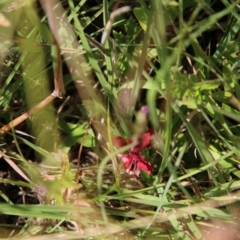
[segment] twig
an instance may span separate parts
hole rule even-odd
[[[63,79],[62,70],[62,66],[61,51],[59,46],[54,36],[53,42],[51,48],[52,57],[53,61],[54,82],[54,87],[58,97],[61,98],[64,96],[66,91],[65,90]]]
[[[93,118],[93,116],[90,120],[85,133],[82,139],[79,149],[78,153],[77,170],[77,181],[79,181],[80,164],[80,160],[83,148],[83,145],[87,135],[90,127],[92,123]],[[81,215],[80,206],[78,203],[77,207],[78,217],[78,226],[81,226]],[[80,198],[79,191],[78,190],[76,194],[78,201]]]
[[[122,14],[131,10],[132,9],[128,6],[124,6],[124,7],[119,8],[113,11],[110,15],[109,19],[107,23],[101,39],[101,44],[104,45],[109,35],[112,28],[112,25],[114,21],[115,17],[116,17],[121,14]]]
[[[70,96],[68,96],[60,106],[57,112],[56,122],[55,127],[54,136],[55,134],[54,141],[54,151],[57,151],[57,131],[60,115],[61,113],[63,108],[69,100],[70,98]]]
[[[54,16],[54,14],[53,7],[57,5],[54,4],[58,2],[56,1],[50,1],[42,0],[40,1],[45,12],[48,18],[48,20],[49,26],[53,35],[53,42],[51,47],[52,53],[53,62],[54,80],[54,86],[58,97],[62,99],[65,94],[65,91],[62,74],[62,65],[60,45],[59,40],[59,36],[58,32],[59,30],[59,26],[57,22],[56,16]]]
[[[59,96],[57,94],[54,90],[54,92],[38,104],[27,112],[24,113],[20,116],[15,119],[9,123],[3,126],[0,130],[0,135],[2,135],[4,134],[18,125],[27,119],[41,109],[47,105],[51,102],[57,97]]]

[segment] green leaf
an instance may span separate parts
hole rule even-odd
[[[67,135],[64,141],[65,146],[70,146],[70,147],[77,143],[82,144],[87,147],[93,147],[95,144],[94,134],[91,128],[89,130],[88,122],[83,123],[81,124],[79,123],[75,124],[69,123],[64,120],[61,119],[59,122],[59,126]],[[84,142],[83,140],[84,137]]]
[[[147,16],[144,10],[145,9],[139,8],[134,8],[133,10],[134,14],[138,21],[144,31],[146,31],[147,27]]]

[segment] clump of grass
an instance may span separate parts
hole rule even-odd
[[[123,1],[91,1],[42,1],[38,5],[35,1],[14,5],[9,1],[1,2],[0,31],[2,54],[1,68],[3,73],[0,80],[1,144],[0,155],[3,161],[1,181],[0,226],[6,237],[18,238],[51,236],[66,239],[80,238],[85,239],[121,239],[123,235],[127,239],[208,239],[225,235],[224,225],[233,231],[229,239],[238,238],[238,195],[240,173],[238,165],[239,149],[239,46],[238,1],[164,1],[153,0],[149,2],[141,0],[129,11],[128,4]],[[149,128],[153,131],[151,144],[142,144]],[[136,155],[146,166],[136,170],[137,164]],[[141,109],[145,105],[149,110],[149,116],[141,115]],[[121,163],[127,159],[131,159],[131,165]],[[26,116],[19,122],[14,121],[20,116]],[[116,136],[121,143],[116,147]],[[62,99],[65,89],[67,98]],[[99,43],[103,35],[103,44]],[[125,3],[128,8],[121,8]]]

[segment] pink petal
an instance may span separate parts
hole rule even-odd
[[[125,154],[121,156],[121,159],[123,163],[123,165],[125,169],[129,174],[134,175],[138,177],[140,173],[141,170],[146,172],[149,174],[153,173],[152,172],[152,168],[151,163],[147,161],[143,155],[135,153],[128,153],[130,154]]]
[[[141,107],[141,112],[147,117],[149,114],[150,110],[148,106],[146,105]]]
[[[125,169],[125,170],[129,171],[128,170],[130,171],[132,165],[134,160],[133,159],[132,155],[128,154],[126,154],[122,156],[121,159],[123,163],[123,165]]]
[[[150,146],[151,142],[152,136],[154,133],[153,129],[151,127],[146,133],[141,136],[140,143],[136,146],[135,147],[132,151],[135,153],[138,153],[143,149]]]
[[[117,136],[113,138],[114,145],[118,148],[120,148],[124,146],[128,145],[128,141],[125,139],[119,136]]]
[[[138,161],[137,164],[137,169],[139,169],[148,173],[149,174],[153,173],[152,172],[152,167],[150,162],[146,160],[144,156],[143,155],[139,155],[139,156],[141,159],[141,161]]]

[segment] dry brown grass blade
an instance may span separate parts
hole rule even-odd
[[[8,164],[23,178],[27,181],[27,182],[32,183],[32,182],[25,174],[15,163],[15,162],[10,159],[6,154],[1,151],[0,152],[0,156],[4,156],[3,157]]]
[[[54,90],[54,92],[38,104],[27,112],[26,112],[9,123],[3,126],[0,130],[0,135],[4,134],[18,125],[27,119],[35,113],[47,105],[54,100],[57,96],[56,92]]]

